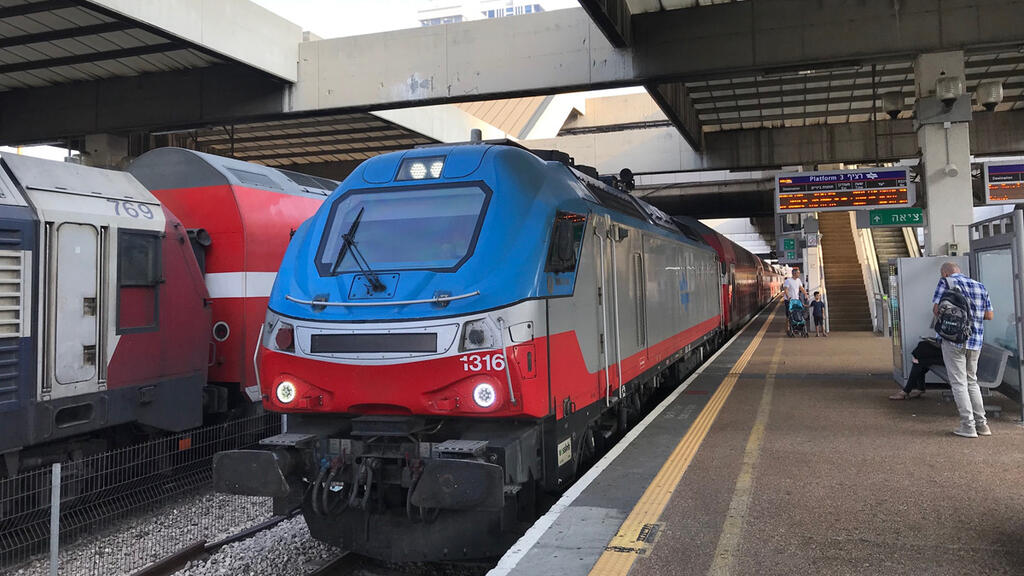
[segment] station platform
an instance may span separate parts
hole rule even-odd
[[[562,576],[630,576],[758,574],[1020,574],[1024,569],[1024,429],[1017,423],[1018,406],[997,393],[990,400],[1002,406],[1004,416],[990,421],[994,436],[968,440],[951,434],[957,423],[955,406],[932,389],[920,400],[893,401],[891,341],[868,332],[835,332],[827,338],[786,338],[781,307],[767,309],[569,489],[544,517],[504,556],[488,576],[548,574]]]

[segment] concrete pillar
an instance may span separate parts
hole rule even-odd
[[[127,137],[110,134],[94,134],[85,136],[85,145],[81,153],[81,160],[83,165],[111,169],[122,169],[126,167],[129,154]]]
[[[954,244],[959,254],[968,249],[967,226],[972,222],[973,202],[970,168],[970,143],[969,138],[970,94],[962,94],[954,101],[943,101],[936,96],[936,83],[940,78],[959,77],[962,82],[965,77],[963,52],[957,51],[918,55],[914,63],[915,84],[917,99],[915,125],[922,156],[922,187],[926,197],[925,255],[947,255]]]

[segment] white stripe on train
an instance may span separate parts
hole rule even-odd
[[[274,281],[276,277],[276,272],[232,272],[228,273],[209,273],[205,275],[209,298],[240,298],[251,297],[268,298],[271,292]]]

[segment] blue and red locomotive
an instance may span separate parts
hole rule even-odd
[[[599,454],[606,440],[632,422],[658,387],[674,385],[723,341],[729,329],[721,282],[756,275],[764,266],[758,258],[733,258],[724,278],[722,249],[743,251],[727,240],[711,248],[698,230],[674,220],[652,206],[573,167],[569,161],[548,161],[516,145],[477,144],[422,148],[374,157],[358,167],[293,237],[274,285],[259,347],[258,374],[265,408],[288,415],[286,434],[264,440],[267,450],[221,453],[214,464],[218,489],[232,493],[274,496],[280,508],[301,504],[312,536],[362,554],[398,561],[479,558],[500,555],[518,533],[517,519],[527,518],[538,490],[555,491],[571,482],[582,465]],[[754,290],[757,307],[766,303],[770,290]]]

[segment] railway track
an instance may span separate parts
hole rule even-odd
[[[367,562],[365,558],[349,552],[341,552],[335,557],[313,571],[308,573],[307,576],[348,576],[360,568],[366,566]]]
[[[131,576],[169,576],[178,572],[196,562],[208,559],[227,547],[253,538],[265,532],[270,531],[298,515],[300,509],[296,508],[285,515],[275,516],[215,542],[197,541],[183,547],[173,553],[135,573]],[[360,568],[367,567],[370,561],[362,556],[347,552],[341,552],[329,558],[306,563],[313,570],[305,572],[305,576],[348,576]]]

